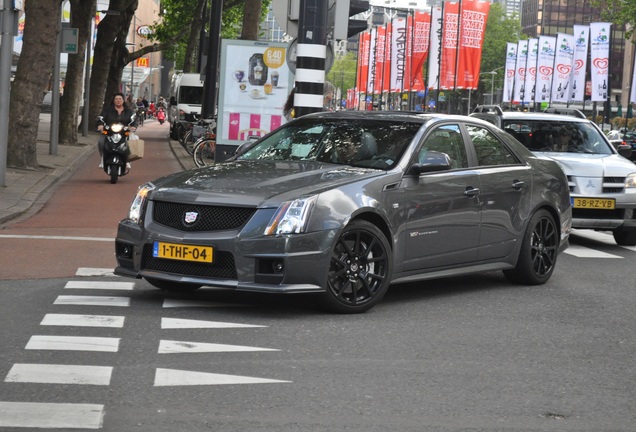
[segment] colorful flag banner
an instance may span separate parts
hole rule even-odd
[[[523,102],[525,95],[525,86],[526,66],[528,54],[528,40],[520,40],[517,44],[517,56],[515,66],[515,76],[514,85],[513,102]]]
[[[551,100],[558,102],[567,102],[570,98],[569,86],[573,69],[575,39],[574,35],[559,33],[557,35],[557,44],[555,56],[555,67],[552,88]]]
[[[590,31],[589,26],[579,25],[574,25],[573,27],[575,39],[575,47],[573,65],[573,69],[571,77],[570,94],[570,101],[580,102],[584,102],[585,91],[587,63],[588,56],[589,36]]]
[[[375,60],[375,71],[374,94],[381,94],[383,89],[384,79],[384,66],[386,58],[385,50],[386,48],[386,31],[385,27],[377,27],[375,50],[376,50]]]
[[[502,99],[503,102],[511,102],[514,84],[515,70],[516,66],[517,50],[517,43],[507,43],[506,55],[505,70],[504,85]]]
[[[591,76],[592,90],[591,101],[606,101],[608,96],[610,87],[609,76],[609,58],[610,34],[611,24],[602,22],[590,23],[590,31],[591,35],[590,39],[591,45],[590,51],[591,55]]]
[[[528,41],[527,56],[524,89],[524,95],[521,102],[530,103],[535,100],[536,80],[538,52],[538,38],[530,38]]]
[[[538,103],[549,102],[551,93],[554,66],[556,39],[554,36],[540,36],[539,38],[537,70],[538,70],[535,97],[535,102]]]
[[[456,77],[457,77],[457,88],[475,89],[478,87],[483,43],[490,5],[490,2],[469,0],[463,2],[461,6],[461,16],[460,39],[459,52]]]
[[[420,91],[425,89],[423,74],[423,67],[427,59],[429,45],[431,25],[431,14],[427,12],[415,11],[413,33],[414,34],[411,73],[411,87],[412,91]]]
[[[441,7],[433,7],[431,11],[430,51],[429,53],[428,76],[428,85],[430,89],[439,89],[439,65],[440,59],[439,55],[441,44],[441,31],[442,27],[441,23],[442,19],[442,11]]]
[[[405,18],[397,18],[392,20],[391,39],[391,92],[401,92],[405,87],[406,54],[407,30]]]
[[[456,70],[459,27],[459,16],[460,2],[445,2],[443,10],[443,17],[442,46],[440,72],[440,89],[455,89],[455,84]]]
[[[377,33],[377,29],[373,28],[371,31],[370,39],[368,67],[368,82],[366,91],[367,95],[373,95],[376,83],[377,66],[376,51]]]
[[[356,87],[359,91],[366,91],[368,83],[369,56],[370,44],[370,32],[364,32],[360,34],[359,41],[358,70],[357,78]]]

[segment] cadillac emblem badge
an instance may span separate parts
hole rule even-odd
[[[195,223],[198,217],[198,212],[186,212],[184,218],[184,222],[187,224],[191,224]]]

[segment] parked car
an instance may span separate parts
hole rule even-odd
[[[243,148],[229,161],[204,168],[177,173],[140,186],[127,217],[119,223],[116,241],[117,275],[144,279],[159,289],[182,291],[208,286],[267,293],[316,293],[331,310],[341,313],[365,312],[380,301],[390,284],[500,269],[511,282],[534,285],[546,283],[554,271],[558,253],[566,247],[571,225],[571,208],[566,177],[555,162],[537,157],[512,138],[487,122],[465,116],[448,116],[408,113],[343,111],[302,116]]]
[[[632,149],[632,154],[629,160],[636,161],[636,131],[627,131],[623,136],[623,140],[625,143],[630,145]]]
[[[633,150],[626,145],[618,145],[616,150],[610,143],[600,129],[579,111],[568,109],[553,110],[549,113],[505,112],[498,107],[483,106],[470,115],[493,122],[514,137],[535,154],[543,158],[556,161],[567,175],[573,208],[573,228],[611,231],[617,244],[627,246],[636,246],[636,164],[626,159],[632,156]]]

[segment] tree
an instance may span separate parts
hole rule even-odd
[[[60,30],[60,19],[51,19],[61,16],[61,0],[30,0],[24,3],[26,17],[23,38],[23,45],[10,95],[10,104],[11,108],[9,122],[12,129],[8,139],[7,160],[7,165],[18,168],[29,169],[38,169],[36,150],[37,134],[43,97],[49,85],[50,75],[54,65],[57,37]],[[58,86],[54,84],[53,91],[59,91]]]
[[[602,0],[590,0],[591,6],[601,11],[601,18],[616,25],[620,26],[625,25],[626,27],[626,39],[630,39],[636,26],[636,4],[633,0],[625,1],[615,1],[609,2]]]
[[[60,118],[65,120],[60,122],[59,135],[59,140],[60,144],[74,145],[77,141],[78,121],[78,113],[84,87],[82,86],[86,60],[85,51],[91,34],[92,20],[96,12],[96,0],[71,0],[71,27],[78,28],[78,53],[73,55],[69,55],[65,81],[65,86],[63,95],[60,101]]]

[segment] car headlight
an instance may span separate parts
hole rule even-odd
[[[270,221],[264,233],[266,235],[301,233],[305,231],[307,222],[312,208],[316,200],[316,196],[298,199],[282,203]]]
[[[135,223],[139,224],[141,219],[141,215],[144,208],[147,200],[147,195],[156,187],[151,183],[146,183],[138,188],[138,191],[134,199],[131,204],[128,215],[128,219]]]
[[[632,173],[627,176],[625,180],[625,187],[628,188],[636,188],[636,173]]]

